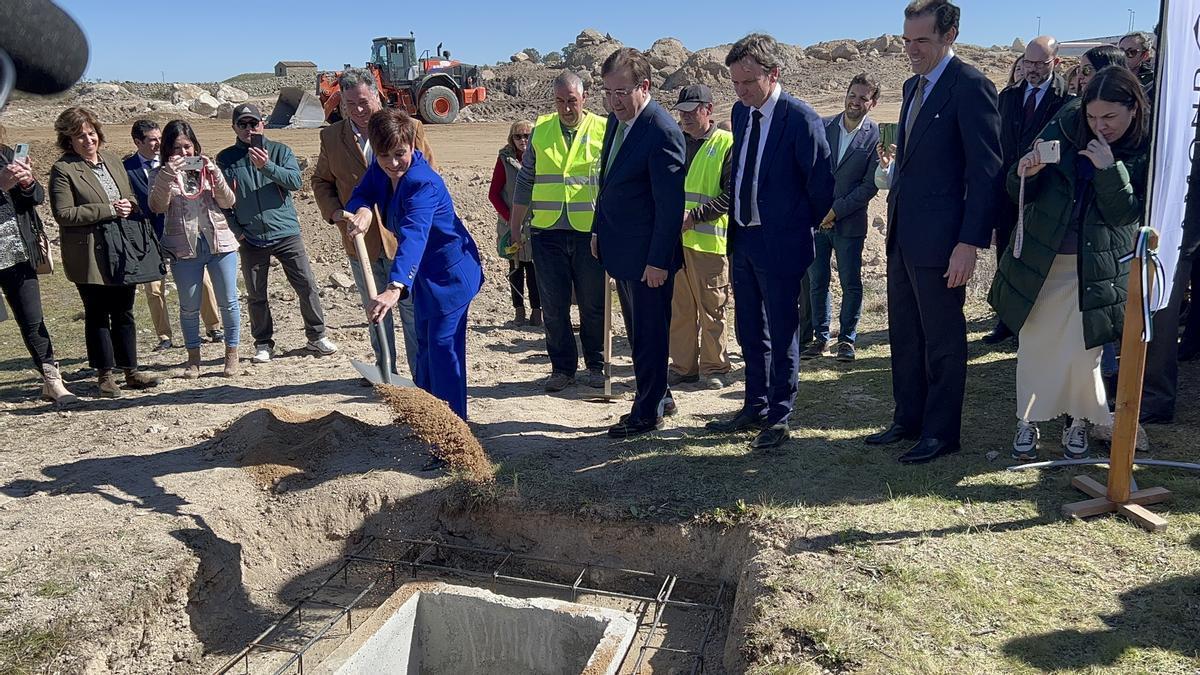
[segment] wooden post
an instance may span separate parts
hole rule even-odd
[[[604,398],[612,399],[612,290],[610,277],[605,272],[604,282]]]
[[[1110,452],[1108,481],[1106,487],[1086,476],[1077,476],[1072,482],[1073,486],[1089,495],[1092,499],[1068,504],[1063,507],[1064,516],[1079,518],[1117,512],[1151,532],[1166,530],[1166,520],[1146,509],[1145,505],[1159,503],[1170,498],[1170,492],[1162,488],[1151,488],[1131,492],[1133,462],[1135,453],[1147,344],[1142,339],[1144,324],[1144,297],[1150,297],[1150,292],[1143,294],[1142,277],[1143,261],[1135,254],[1131,263],[1122,340],[1121,358],[1116,397],[1116,408]],[[1150,249],[1157,249],[1158,235],[1151,230],[1148,243]],[[1153,291],[1153,278],[1151,274],[1149,290]]]

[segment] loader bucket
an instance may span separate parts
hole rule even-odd
[[[274,107],[266,123],[267,128],[317,128],[323,125],[325,121],[324,111],[319,99],[312,93],[297,87],[286,87],[281,90]]]

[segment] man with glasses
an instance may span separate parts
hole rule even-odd
[[[607,122],[605,118],[585,110],[586,94],[581,80],[575,73],[563,72],[553,82],[556,112],[538,117],[517,178],[509,222],[512,245],[520,247],[525,217],[532,211],[530,226],[532,249],[552,371],[543,385],[547,392],[559,392],[575,382],[579,359],[570,317],[572,292],[579,307],[579,335],[587,374],[583,383],[592,388],[604,388],[604,270],[589,250],[593,226],[600,157]]]
[[[1047,35],[1035,38],[1029,42],[1022,58],[1023,83],[1001,91],[997,97],[1001,121],[1001,152],[1004,174],[1025,154],[1030,150],[1039,133],[1055,116],[1070,97],[1065,79],[1057,73],[1059,44],[1055,38]],[[996,255],[998,262],[1008,245],[1018,218],[1017,207],[1010,199],[1000,199],[999,204],[1000,212],[995,222]],[[1013,332],[998,320],[993,330],[981,340],[988,345],[997,345],[1014,336]]]
[[[1118,42],[1118,47],[1125,55],[1128,68],[1138,79],[1141,84],[1149,102],[1153,105],[1155,80],[1155,46],[1154,36],[1146,32],[1138,31],[1126,35]]]
[[[255,348],[252,363],[267,363],[274,350],[273,321],[268,301],[268,275],[273,257],[278,261],[298,298],[307,336],[306,349],[325,356],[337,352],[337,346],[327,337],[319,291],[301,235],[298,217],[290,193],[302,187],[301,172],[292,150],[286,145],[265,139],[261,113],[255,104],[246,103],[233,108],[233,125],[237,138],[236,144],[219,152],[216,161],[238,198],[228,221],[241,242],[240,253]]]

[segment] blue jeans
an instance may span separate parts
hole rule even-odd
[[[543,313],[548,355],[551,360],[553,372],[574,376],[578,369],[579,356],[570,319],[571,294],[573,289],[580,313],[580,340],[585,367],[591,371],[602,371],[604,366],[603,352],[605,273],[600,263],[590,252],[591,233],[562,230],[535,230],[532,235],[532,250]]]
[[[811,307],[816,339],[827,343],[831,337],[830,325],[832,320],[831,265],[831,256],[836,254],[839,281],[842,289],[842,302],[839,315],[839,341],[854,344],[857,336],[857,325],[861,315],[863,299],[863,287],[861,275],[863,249],[866,237],[849,238],[838,235],[830,230],[818,230],[814,235],[816,257],[808,272],[811,288]]]
[[[237,281],[239,258],[237,251],[213,254],[204,236],[200,235],[197,240],[196,255],[188,259],[176,259],[172,261],[172,270],[179,296],[180,306],[180,323],[186,348],[195,349],[201,346],[200,327],[200,312],[203,276],[206,269],[211,279],[222,321],[227,348],[239,346],[241,318]]]
[[[417,331],[411,294],[396,305],[396,309],[401,319],[407,363],[410,375],[415,376],[415,365],[417,354]],[[385,288],[388,284],[392,261],[382,254],[370,264],[377,292]],[[383,319],[383,325],[390,357],[390,365],[392,372],[396,372],[396,362],[397,358],[394,323],[392,313],[388,312]],[[356,258],[350,258],[350,268],[364,305],[369,301],[362,263]],[[378,339],[375,330],[369,330],[370,339],[378,361],[379,351]]]
[[[1118,362],[1116,352],[1117,342],[1113,342],[1103,345],[1101,357],[1101,372],[1102,376],[1112,376],[1117,374],[1118,370]]]

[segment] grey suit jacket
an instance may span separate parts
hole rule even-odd
[[[867,205],[878,192],[874,179],[878,158],[876,147],[879,143],[880,135],[878,124],[868,116],[862,121],[862,126],[839,162],[838,151],[844,130],[841,113],[824,119],[835,183],[833,210],[837,216],[833,232],[842,237],[866,237],[868,222]]]

